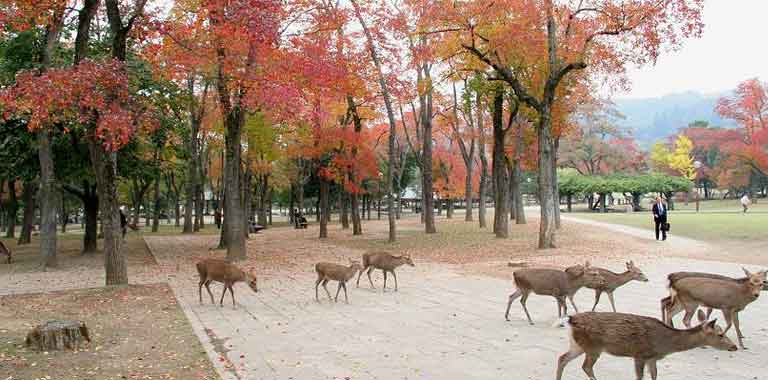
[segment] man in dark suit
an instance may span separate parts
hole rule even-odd
[[[655,203],[652,208],[655,226],[655,232],[656,240],[659,240],[660,230],[662,235],[662,240],[667,240],[667,228],[666,230],[667,216],[668,209],[660,196],[658,196]]]

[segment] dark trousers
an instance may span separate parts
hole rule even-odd
[[[668,222],[666,216],[662,216],[654,219],[655,225],[655,236],[657,240],[659,240],[660,230],[661,232],[663,241],[664,240],[666,240],[667,236],[667,232],[661,227]]]

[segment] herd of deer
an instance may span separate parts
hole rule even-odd
[[[615,290],[633,280],[647,282],[647,276],[631,261],[626,263],[626,272],[616,273],[606,269],[591,266],[589,262],[569,267],[564,270],[529,268],[518,269],[513,274],[516,291],[509,296],[505,317],[509,321],[509,312],[513,301],[519,298],[529,323],[534,324],[525,303],[531,293],[553,297],[557,300],[558,318],[566,318],[570,329],[570,349],[557,360],[556,380],[560,380],[565,366],[580,355],[586,355],[582,368],[591,380],[595,380],[593,366],[602,353],[633,358],[637,379],[642,380],[646,366],[653,380],[657,379],[657,361],[672,353],[708,346],[721,350],[736,351],[738,347],[725,334],[734,324],[739,345],[744,350],[738,315],[748,305],[756,300],[762,290],[768,290],[765,270],[753,274],[744,268],[745,278],[733,278],[714,274],[695,272],[676,272],[668,276],[669,296],[661,300],[662,320],[650,317],[616,312],[613,294]],[[377,252],[363,254],[362,264],[351,260],[348,266],[323,262],[314,265],[318,277],[315,283],[316,299],[319,303],[318,289],[321,283],[331,301],[331,295],[326,285],[330,281],[338,281],[335,302],[343,288],[348,303],[346,283],[357,275],[357,287],[362,275],[366,270],[372,288],[371,272],[375,269],[383,270],[385,290],[387,275],[392,273],[397,291],[396,268],[405,264],[415,266],[410,256]],[[215,304],[209,285],[212,281],[223,282],[224,288],[220,302],[221,307],[227,290],[231,293],[234,308],[233,283],[245,282],[257,293],[256,275],[252,271],[246,272],[223,260],[207,259],[196,264],[200,276],[199,291],[202,304],[202,286],[206,288]],[[591,312],[580,313],[573,300],[574,294],[583,287],[595,290],[595,301]],[[608,295],[613,312],[594,312],[603,292]],[[721,310],[727,323],[724,330],[717,326],[716,320],[708,320],[713,309]],[[687,329],[675,329],[671,318],[685,310],[683,322]],[[571,302],[577,314],[567,317],[566,299]],[[696,327],[691,325],[691,319],[697,312],[699,323]],[[707,313],[697,310],[700,306],[708,308]]]

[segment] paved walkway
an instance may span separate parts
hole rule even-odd
[[[400,291],[382,293],[381,289],[373,290],[361,280],[361,288],[350,287],[350,304],[333,304],[322,298],[320,304],[314,301],[314,273],[310,270],[262,279],[259,293],[255,294],[240,283],[237,287],[238,309],[226,304],[224,308],[198,302],[196,273],[186,272],[170,275],[168,279],[192,325],[224,379],[304,379],[308,380],[343,379],[553,379],[556,356],[568,348],[566,329],[554,327],[556,307],[552,298],[532,296],[527,304],[537,325],[528,326],[518,302],[513,305],[511,322],[504,321],[503,314],[507,296],[513,288],[511,282],[487,277],[460,275],[443,266],[417,264],[417,268],[399,269]],[[748,308],[741,318],[748,351],[730,352],[699,349],[674,355],[659,363],[660,377],[666,380],[699,379],[762,379],[768,357],[768,296]],[[632,283],[616,292],[617,307],[622,311],[658,316],[658,299],[666,294],[664,280],[667,272],[685,269],[739,275],[739,265],[733,264],[675,259],[664,259],[653,262],[638,263],[650,279],[650,283]],[[596,374],[603,379],[634,379],[632,360],[604,355],[596,366]],[[147,241],[162,267],[172,268],[164,253],[173,250],[173,238],[146,237]],[[565,379],[581,379],[585,377],[577,360],[567,368]],[[585,309],[591,305],[593,292],[583,291],[577,295],[577,304]],[[609,310],[604,296],[599,310]],[[380,289],[381,274],[373,277]],[[214,295],[220,294],[221,285],[214,287]]]

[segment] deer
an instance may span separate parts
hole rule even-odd
[[[642,380],[646,366],[649,370],[652,380],[657,380],[657,362],[670,354],[689,350],[699,347],[709,346],[719,350],[736,351],[737,347],[717,324],[716,320],[707,321],[703,312],[699,310],[698,317],[700,325],[687,329],[675,329],[654,318],[630,314],[607,312],[588,312],[574,315],[568,318],[570,341],[569,350],[560,356],[557,361],[556,380],[561,380],[564,368],[571,361],[583,354],[587,354],[582,367],[590,380],[597,380],[592,367],[604,351],[614,356],[634,358],[635,364],[636,380]]]
[[[12,260],[12,254],[10,250],[6,247],[2,241],[0,241],[0,256],[7,256],[6,260],[7,264],[11,264]]]
[[[202,287],[205,287],[211,298],[211,302],[215,304],[214,298],[209,286],[211,282],[216,281],[224,284],[224,289],[221,296],[220,302],[220,306],[223,307],[223,299],[227,291],[230,291],[233,304],[233,308],[236,308],[233,286],[235,283],[244,282],[256,293],[258,292],[257,282],[257,278],[252,269],[247,272],[232,264],[224,260],[218,259],[205,259],[195,264],[200,277],[199,286],[199,295],[201,305],[202,303]]]
[[[717,279],[739,283],[744,283],[748,281],[748,277],[735,278],[717,274],[698,272],[675,272],[668,275],[668,283],[667,288],[670,289],[675,282],[681,279],[693,277]],[[679,302],[674,302],[672,295],[660,299],[662,320],[669,325],[675,327],[671,317],[668,317],[669,314],[675,315],[682,311],[683,311],[683,305]],[[708,308],[706,315],[709,319],[713,308]],[[763,290],[768,290],[768,283],[763,285]]]
[[[725,332],[735,325],[739,345],[742,349],[746,349],[743,343],[743,338],[738,317],[738,313],[751,303],[757,300],[766,280],[766,270],[753,273],[744,268],[743,269],[749,280],[743,283],[737,283],[733,281],[709,278],[692,277],[680,279],[672,284],[671,290],[672,302],[681,302],[685,311],[683,322],[686,327],[690,327],[690,322],[697,308],[701,305],[722,311],[726,322]],[[670,321],[674,315],[670,312],[666,315]]]
[[[397,277],[394,269],[406,264],[415,267],[415,265],[411,258],[408,254],[396,256],[385,252],[374,252],[362,254],[362,269],[359,274],[357,280],[357,287],[359,287],[360,278],[363,272],[367,270],[367,275],[372,289],[376,289],[371,278],[371,274],[374,269],[378,269],[382,270],[384,277],[384,281],[383,290],[386,291],[387,273],[391,273],[395,282],[395,291],[399,290],[398,289]]]
[[[344,288],[345,302],[349,304],[348,299],[346,283],[353,278],[356,273],[362,272],[363,268],[358,261],[349,260],[350,265],[348,267],[339,264],[323,262],[315,264],[315,269],[318,276],[315,286],[317,303],[319,301],[318,288],[321,283],[327,293],[329,301],[331,300],[331,296],[326,284],[331,280],[339,282],[334,302],[338,302],[339,291]]]
[[[553,297],[557,300],[558,308],[558,319],[567,315],[566,296],[570,301],[574,308],[578,312],[573,297],[579,289],[587,283],[592,283],[601,286],[605,285],[605,280],[598,271],[591,267],[588,261],[584,265],[577,265],[569,267],[564,270],[533,268],[524,268],[513,272],[514,282],[517,288],[515,292],[509,296],[508,303],[505,314],[505,319],[509,321],[509,312],[513,301],[519,298],[529,323],[535,325],[526,307],[526,302],[531,292],[540,295],[548,295]]]
[[[635,266],[633,260],[625,263],[627,270],[622,273],[616,273],[606,269],[597,267],[594,267],[605,280],[605,285],[594,284],[587,282],[584,286],[595,290],[595,301],[592,310],[594,312],[603,292],[607,293],[613,312],[616,312],[613,294],[615,290],[633,280],[644,282],[648,282],[647,278],[639,268]]]

